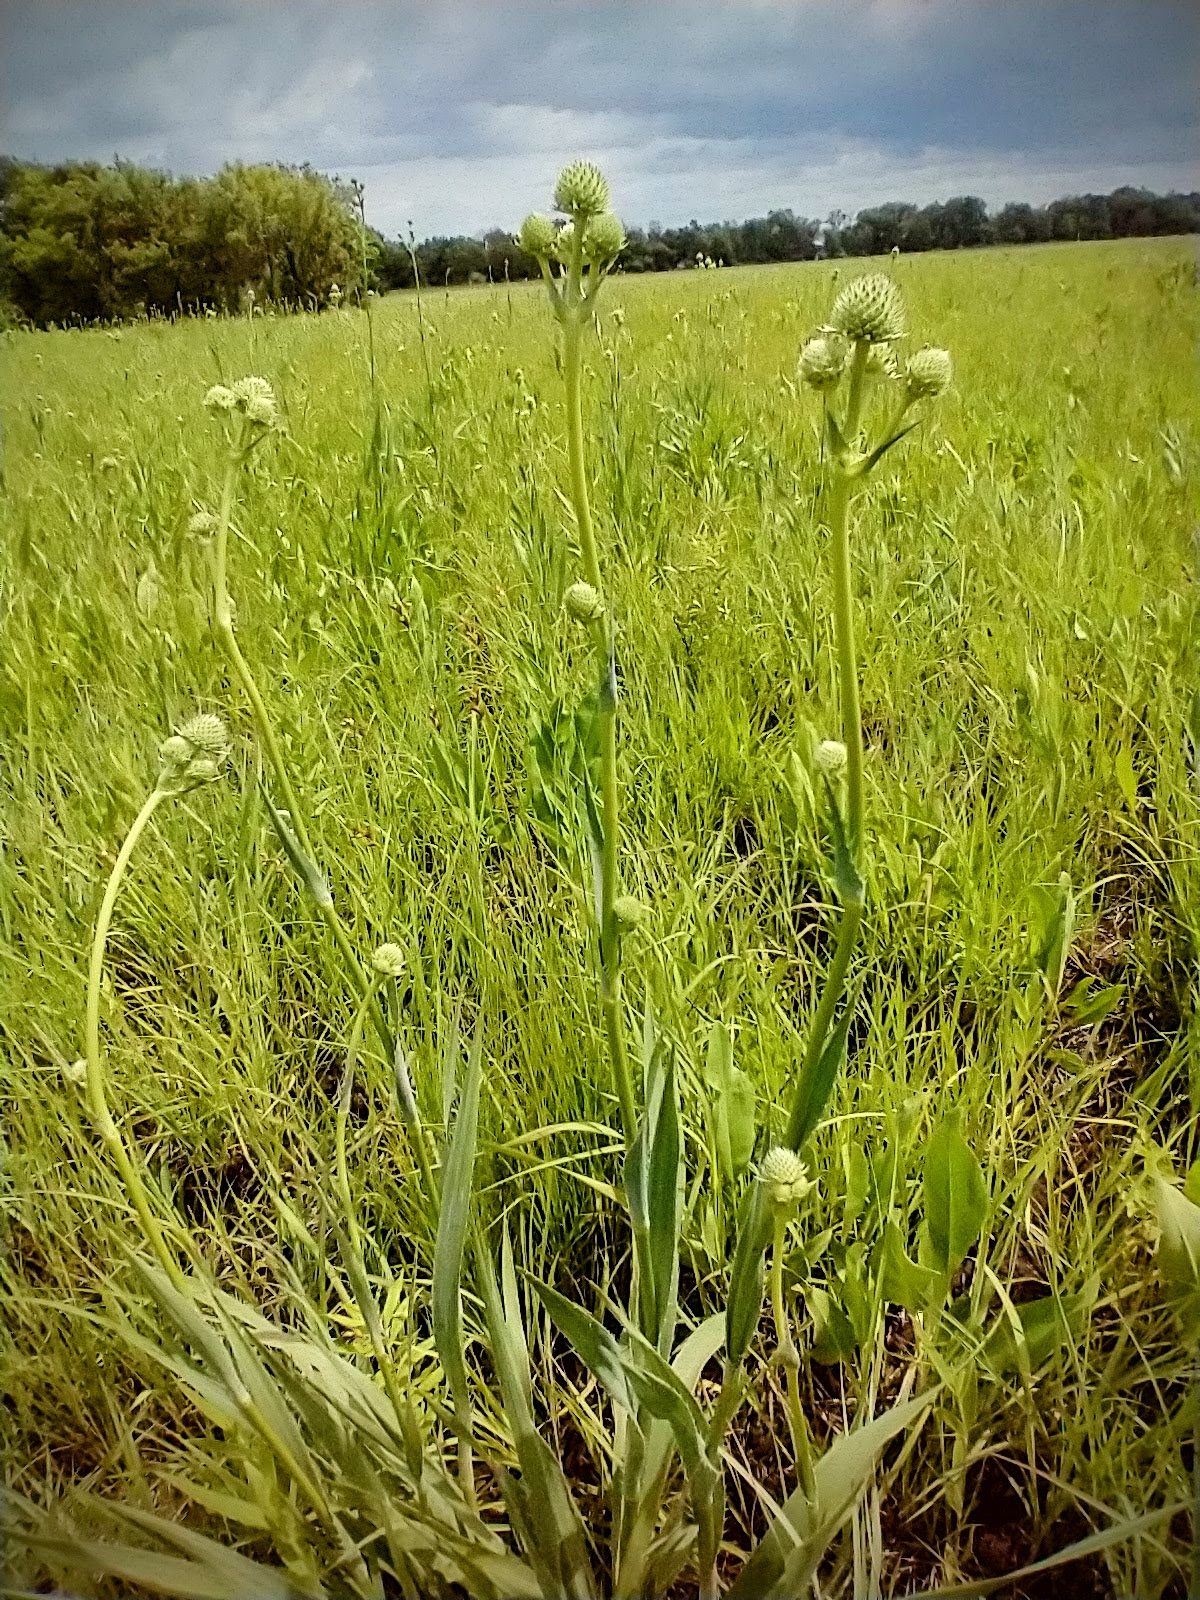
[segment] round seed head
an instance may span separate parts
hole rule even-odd
[[[845,771],[848,758],[846,746],[841,741],[827,739],[821,741],[817,746],[814,753],[814,761],[818,770],[832,777],[839,775]]]
[[[643,924],[646,914],[645,908],[633,895],[623,895],[616,898],[612,907],[613,918],[618,932],[623,934],[633,931]]]
[[[378,947],[372,957],[372,965],[375,971],[386,977],[399,978],[403,972],[406,964],[404,951],[398,944],[388,942]]]
[[[559,211],[580,220],[598,216],[609,209],[610,195],[608,182],[598,167],[587,161],[581,160],[572,163],[561,171],[554,192],[554,204]]]
[[[831,337],[817,336],[807,341],[801,350],[798,363],[798,369],[801,380],[819,392],[828,392],[835,388],[844,373],[847,360],[847,351],[843,342]]]
[[[216,411],[231,411],[237,408],[238,399],[233,390],[223,385],[215,385],[207,391],[203,403],[206,408]]]
[[[606,212],[588,221],[584,242],[585,253],[591,261],[606,262],[615,259],[625,247],[626,235],[619,218],[611,212]]]
[[[577,581],[568,588],[564,596],[564,607],[571,619],[587,625],[603,616],[605,608],[602,596],[592,585],[583,581]]]
[[[902,296],[893,281],[882,273],[863,275],[849,283],[838,293],[832,315],[832,326],[851,340],[881,343],[901,338],[906,330],[906,319]]]
[[[766,1188],[769,1202],[773,1207],[782,1208],[797,1205],[813,1187],[807,1176],[807,1169],[797,1153],[784,1147],[775,1147],[764,1157],[759,1170],[759,1177]]]
[[[551,219],[539,213],[531,213],[522,223],[517,239],[520,248],[528,254],[540,260],[548,259],[553,252],[558,231]]]
[[[906,367],[905,380],[909,396],[914,400],[939,397],[949,387],[952,377],[952,362],[948,351],[934,347],[928,347],[914,353],[909,359]]]

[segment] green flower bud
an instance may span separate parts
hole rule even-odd
[[[565,266],[570,264],[573,249],[576,229],[573,222],[569,222],[559,229],[555,237],[552,251],[553,257]]]
[[[835,388],[844,373],[847,360],[847,349],[840,340],[829,337],[818,336],[807,341],[801,350],[798,363],[799,377],[808,385],[819,392],[828,392]]]
[[[623,895],[616,898],[612,907],[612,914],[618,932],[622,934],[632,932],[644,923],[646,915],[645,907],[632,895]]]
[[[902,297],[894,282],[884,274],[875,273],[862,276],[847,284],[839,293],[835,302],[831,319],[833,328],[851,340],[883,343],[903,337],[906,330],[906,316]]]
[[[559,175],[554,192],[554,204],[559,211],[580,220],[598,216],[609,209],[610,198],[609,185],[598,167],[589,161],[579,160],[568,165]]]
[[[797,1153],[784,1147],[774,1147],[764,1158],[759,1169],[759,1178],[766,1188],[768,1200],[772,1207],[780,1209],[796,1206],[809,1193],[813,1186],[807,1175],[807,1168]]]
[[[222,385],[217,385],[210,388],[205,395],[203,403],[206,408],[216,411],[231,411],[237,408],[238,401],[237,397],[231,389]]]
[[[538,213],[531,213],[522,224],[516,240],[522,250],[540,260],[548,259],[553,252],[558,231],[550,218]]]
[[[181,793],[217,777],[229,748],[229,735],[223,720],[212,713],[200,713],[192,718],[161,744],[159,749],[160,767],[157,788],[169,793]]]
[[[913,400],[939,397],[949,387],[952,377],[952,362],[948,351],[935,347],[928,347],[914,353],[908,360],[905,373],[905,382],[909,397]]]
[[[588,222],[584,239],[584,250],[590,261],[607,262],[615,259],[625,247],[626,237],[622,224],[615,214],[606,212]]]
[[[564,608],[573,620],[586,624],[592,623],[604,615],[605,608],[603,598],[592,585],[583,581],[577,581],[568,588],[564,596]]]
[[[384,943],[376,949],[372,957],[372,965],[375,971],[386,977],[399,978],[405,969],[406,964],[405,953],[400,945],[393,943]]]
[[[847,747],[840,741],[826,739],[819,743],[814,752],[814,761],[818,771],[833,776],[839,775],[845,771],[848,759]]]
[[[215,533],[218,523],[216,516],[208,510],[202,509],[192,515],[187,524],[187,531],[189,535],[200,538],[208,537]]]

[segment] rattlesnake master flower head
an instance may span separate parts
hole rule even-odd
[[[605,608],[602,596],[591,584],[583,581],[577,581],[568,588],[564,596],[564,607],[570,617],[577,622],[588,624],[598,620],[603,616]]]
[[[866,373],[871,377],[895,380],[898,375],[898,365],[896,355],[889,344],[873,344],[870,348],[865,367]]]
[[[616,259],[627,243],[625,231],[618,217],[610,211],[589,220],[584,238],[584,251],[590,261],[605,262]]]
[[[206,408],[216,411],[232,411],[236,409],[238,404],[237,397],[229,387],[222,385],[215,385],[210,388],[205,395],[203,403]]]
[[[576,231],[575,223],[568,222],[556,232],[552,248],[552,254],[554,258],[565,266],[569,266],[573,250]]]
[[[405,953],[400,945],[388,942],[378,947],[372,957],[372,966],[376,972],[386,977],[399,978],[405,970],[406,962]]]
[[[759,1168],[759,1177],[766,1189],[768,1201],[773,1208],[784,1209],[797,1205],[809,1193],[813,1186],[807,1175],[805,1164],[796,1152],[783,1147],[775,1147],[765,1156]]]
[[[540,260],[547,259],[553,253],[558,231],[551,219],[539,213],[532,213],[524,219],[517,237],[517,241],[521,249],[530,255]]]
[[[205,509],[201,509],[193,514],[187,523],[187,531],[189,535],[199,538],[206,538],[215,533],[219,522],[213,513]]]
[[[841,741],[827,739],[821,741],[816,747],[814,753],[814,762],[819,771],[832,777],[842,774],[846,769],[848,757],[847,748]]]
[[[585,160],[579,160],[568,165],[559,174],[554,193],[554,204],[559,211],[577,220],[597,217],[609,210],[610,194],[608,182],[597,166]]]
[[[612,906],[612,914],[618,932],[622,934],[632,932],[644,923],[646,916],[646,908],[633,895],[622,895],[615,899]]]
[[[847,349],[843,342],[833,337],[818,336],[808,340],[801,349],[798,362],[798,370],[801,380],[819,392],[827,392],[835,388],[845,371],[847,360]]]
[[[835,301],[831,320],[833,328],[852,341],[867,341],[874,344],[888,342],[903,337],[906,331],[906,316],[902,297],[895,283],[884,274],[874,273],[859,277],[842,288]]]
[[[221,718],[211,713],[200,713],[184,724],[161,744],[159,751],[160,767],[157,788],[169,793],[181,793],[217,777],[230,748],[229,732]]]
[[[905,384],[909,397],[914,400],[938,397],[946,391],[950,384],[953,371],[951,358],[948,352],[940,348],[928,347],[914,353],[907,362],[905,374]]]
[[[251,422],[261,426],[274,426],[278,419],[277,404],[273,388],[267,380],[256,376],[250,376],[237,381],[232,387],[240,410]]]

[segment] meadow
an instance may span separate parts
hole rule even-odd
[[[195,514],[216,511],[228,446],[202,404],[207,389],[254,373],[271,383],[284,420],[240,474],[228,557],[238,641],[277,723],[319,861],[354,949],[397,944],[404,966],[389,1003],[425,1123],[452,1125],[458,1037],[480,1056],[476,1199],[496,1241],[503,1219],[524,1270],[603,1317],[630,1277],[618,1112],[597,1002],[584,800],[592,651],[562,601],[579,572],[564,439],[562,363],[543,287],[526,284],[389,296],[362,310],[4,335],[3,563],[0,572],[0,986],[5,1445],[13,1590],[59,1581],[72,1594],[172,1593],[147,1569],[84,1571],[69,1542],[113,1539],[111,1503],[158,1514],[290,1573],[294,1594],[504,1593],[389,1574],[375,1592],[298,1552],[309,1519],[291,1482],[257,1458],[234,1484],[232,1435],[130,1257],[146,1253],[127,1194],[95,1130],[80,1080],[89,947],[107,875],[154,778],[160,741],[197,710],[220,713],[234,737],[226,774],[161,809],[122,882],[99,999],[113,1112],[157,1197],[169,1197],[221,1288],[378,1378],[380,1335],[401,1363],[430,1450],[457,1453],[428,1312],[440,1208],[414,1160],[394,1079],[318,910],[305,898],[264,799],[264,754],[249,704],[212,632],[210,564]],[[1195,1353],[1163,1291],[1154,1179],[1180,1184],[1200,1155],[1200,748],[1197,315],[1193,243],[1158,240],[922,255],[893,262],[915,335],[953,353],[954,385],[856,498],[851,531],[864,741],[869,890],[842,1070],[806,1157],[812,1188],[792,1229],[785,1273],[809,1431],[820,1446],[886,1402],[931,1390],[919,1422],[886,1446],[810,1580],[825,1600],[993,1582],[1008,1595],[1183,1596],[1189,1588],[1198,1399]],[[798,349],[863,262],[819,263],[609,279],[584,356],[583,403],[594,516],[619,643],[623,885],[645,911],[622,942],[628,1035],[649,1007],[674,1059],[684,1168],[678,1297],[684,1329],[725,1307],[742,1195],[780,1130],[831,950],[835,897],[815,748],[839,733],[820,403],[796,378]],[[611,1401],[522,1282],[535,1411],[597,1551],[605,1547]],[[987,1213],[942,1306],[906,1309],[881,1276],[887,1241],[919,1238],[932,1133],[950,1115],[982,1172]],[[769,1366],[769,1307],[749,1357],[756,1379],[725,1441],[724,1583],[797,1481],[783,1373]],[[486,1296],[463,1289],[477,1434],[505,1457],[511,1409],[492,1394]],[[1001,1575],[1122,1523],[1132,1531],[1005,1589]],[[753,1095],[754,1158],[725,1093],[735,1071]],[[482,1520],[501,1525],[500,1482],[479,1469]],[[120,1537],[158,1550],[162,1531],[126,1519]],[[694,1594],[690,1545],[664,1593]]]

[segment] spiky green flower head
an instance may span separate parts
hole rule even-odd
[[[201,539],[210,537],[216,532],[218,525],[218,519],[212,512],[206,509],[200,509],[191,516],[187,525],[187,532],[190,536]]]
[[[572,619],[583,624],[589,624],[598,620],[604,615],[605,608],[603,598],[593,585],[583,581],[577,581],[569,586],[564,596],[564,608]]]
[[[551,219],[540,213],[531,213],[524,220],[517,236],[517,242],[523,251],[539,260],[547,260],[554,252],[558,230]]]
[[[644,923],[646,916],[646,908],[633,895],[622,895],[615,899],[612,906],[613,919],[619,933],[624,934],[634,931]]]
[[[841,741],[826,739],[818,744],[814,752],[814,762],[819,771],[832,777],[841,775],[846,769],[848,758],[847,748]]]
[[[159,751],[160,767],[157,787],[167,793],[181,793],[217,777],[230,748],[230,736],[222,718],[211,713],[200,713],[190,719],[161,744]]]
[[[205,395],[203,403],[206,409],[221,412],[230,412],[237,409],[237,397],[231,388],[223,385],[215,385],[210,388]]]
[[[872,273],[857,278],[841,289],[835,301],[831,321],[833,328],[852,341],[866,341],[873,344],[889,342],[903,337],[906,331],[906,314],[901,293],[893,281],[882,273]]]
[[[405,970],[406,962],[404,949],[396,943],[389,942],[381,945],[376,949],[372,957],[372,966],[376,972],[386,977],[399,978]]]
[[[799,1204],[814,1186],[808,1178],[806,1166],[797,1153],[784,1147],[774,1147],[764,1158],[759,1169],[759,1177],[766,1189],[768,1201],[773,1208],[786,1209]]]
[[[570,164],[560,172],[554,192],[555,208],[578,222],[597,217],[609,210],[610,194],[608,182],[598,167],[587,160],[579,160]]]
[[[866,374],[870,377],[879,379],[896,380],[898,376],[898,365],[895,353],[890,344],[871,344],[865,366]]]
[[[270,383],[261,377],[250,376],[239,380],[232,385],[238,407],[251,422],[264,427],[274,426],[278,419],[277,406],[274,391]]]
[[[594,263],[604,264],[614,261],[625,247],[627,241],[625,231],[619,219],[614,213],[607,211],[588,221],[584,238],[584,254]]]
[[[938,397],[946,391],[951,383],[953,372],[951,357],[946,350],[935,347],[927,347],[914,353],[907,362],[905,374],[905,385],[909,398],[914,401]]]
[[[817,336],[808,340],[801,350],[798,362],[798,370],[801,380],[818,392],[829,392],[835,388],[843,375],[847,364],[847,348],[841,340],[834,337]]]
[[[565,266],[570,266],[576,233],[576,226],[573,222],[569,221],[556,232],[552,250],[553,258]]]

